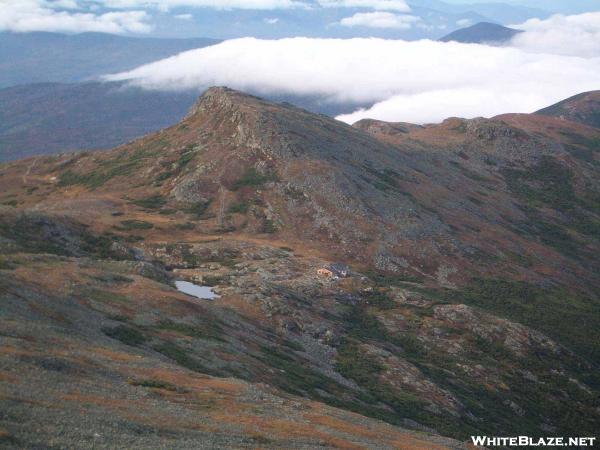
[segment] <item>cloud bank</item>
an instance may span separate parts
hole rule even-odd
[[[146,33],[151,31],[151,26],[147,24],[148,14],[143,11],[127,11],[109,12],[102,14],[77,12],[78,4],[71,0],[50,1],[42,0],[0,0],[0,31],[26,32],[31,31],[80,32],[131,33]]]
[[[422,123],[439,121],[449,116],[491,116],[507,112],[530,112],[582,91],[600,89],[600,58],[557,55],[524,51],[518,48],[439,42],[426,40],[410,42],[398,40],[366,39],[320,39],[298,38],[271,40],[244,38],[224,42],[218,45],[186,52],[127,72],[106,77],[107,80],[127,80],[145,88],[162,90],[201,89],[214,85],[223,85],[264,95],[277,94],[317,96],[333,103],[353,103],[375,106],[340,117],[350,123],[366,117],[386,120]]]
[[[514,38],[511,44],[526,51],[533,52],[544,52],[565,55],[573,55],[585,57],[600,56],[600,12],[594,12],[570,16],[555,15],[545,20],[531,19],[515,27],[525,31]]]

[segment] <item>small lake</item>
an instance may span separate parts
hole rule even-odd
[[[184,281],[175,281],[176,288],[180,291],[188,295],[193,296],[197,298],[209,300],[213,300],[219,297],[217,294],[215,294],[211,287],[207,286],[202,286],[196,285],[192,283]]]

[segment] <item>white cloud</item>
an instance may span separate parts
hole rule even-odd
[[[54,8],[71,9],[79,9],[79,4],[78,6],[77,0],[48,0],[44,2],[46,6]]]
[[[456,116],[470,118],[483,116],[489,117],[508,112],[532,112],[571,95],[571,91],[565,95],[545,95],[538,90],[528,92],[524,89],[513,89],[503,93],[495,90],[495,86],[479,86],[475,87],[464,86],[448,89],[433,89],[423,92],[393,96],[367,109],[362,109],[349,114],[338,116],[338,119],[350,123],[366,118],[374,118],[386,121],[404,121],[416,123],[436,123],[450,116]],[[497,88],[504,88],[503,84],[499,83]]]
[[[506,112],[530,112],[582,91],[600,89],[600,58],[583,58],[525,52],[515,48],[440,42],[426,40],[413,42],[376,39],[320,39],[298,38],[275,40],[244,38],[224,42],[218,45],[190,51],[141,67],[129,72],[107,77],[111,80],[130,80],[135,84],[151,89],[199,89],[214,85],[223,85],[242,90],[265,94],[317,95],[331,102],[377,103],[373,108],[342,117],[350,122],[366,117],[409,122],[437,122],[448,116],[491,116]]]
[[[180,20],[188,21],[193,19],[193,15],[191,14],[178,14],[173,17]]]
[[[268,24],[273,25],[277,24],[279,22],[279,18],[266,18],[265,17],[264,22]]]
[[[304,8],[308,6],[303,0],[95,0],[108,8],[117,8],[121,9],[134,8],[156,8],[165,11],[177,7],[186,7],[209,8],[224,10],[239,9],[273,10],[278,9]]]
[[[511,44],[528,52],[544,52],[556,54],[581,56],[583,57],[600,56],[600,12],[593,12],[570,16],[560,15],[555,15],[545,20],[531,19],[522,24],[513,27],[526,31],[514,37]]]
[[[39,0],[20,0],[16,2],[12,0],[0,0],[0,30],[20,32],[39,31],[72,32],[84,32],[88,31],[112,33],[146,33],[152,30],[146,22],[149,16],[143,11],[134,11],[112,12],[101,14],[86,13],[58,10],[67,7],[73,9],[78,6],[74,3],[62,1],[54,2]]]
[[[408,12],[411,10],[408,4],[403,0],[318,0],[318,3],[323,7],[364,8],[378,10],[404,12]]]
[[[397,14],[386,12],[376,11],[378,12],[361,13],[357,13],[350,17],[343,18],[339,23],[343,26],[350,27],[360,26],[364,27],[377,28],[410,29],[412,24],[421,20],[419,17],[403,14]]]
[[[473,22],[469,19],[465,18],[464,19],[460,19],[456,21],[456,25],[460,27],[467,27],[471,25],[472,23]]]

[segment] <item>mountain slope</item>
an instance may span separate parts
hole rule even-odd
[[[111,151],[33,158],[0,166],[2,266],[4,327],[13,327],[11,352],[26,356],[9,364],[30,375],[32,366],[71,367],[54,376],[63,381],[70,369],[84,384],[92,372],[72,363],[101,364],[108,352],[123,360],[140,356],[170,364],[167,373],[149,373],[136,364],[125,376],[108,378],[122,393],[135,384],[192,402],[190,379],[203,374],[211,385],[231,377],[269,387],[276,397],[317,401],[403,427],[424,430],[463,440],[472,435],[547,435],[592,434],[598,427],[599,289],[598,129],[537,115],[509,115],[491,119],[449,119],[438,125],[420,126],[364,121],[354,127],[287,105],[280,105],[224,88],[212,88],[201,97],[181,123]],[[63,348],[66,335],[102,345],[88,350],[83,361],[54,354],[48,362],[31,355],[41,331],[25,332],[33,321],[58,332],[56,348]],[[175,279],[211,286],[220,297],[212,302],[185,298],[173,288]],[[259,420],[246,418],[244,424],[256,424],[259,431],[265,445],[275,447],[284,439]],[[122,408],[101,396],[79,393],[68,401]],[[344,262],[350,270],[337,279],[318,269],[339,267]],[[19,392],[39,390],[41,379],[26,378]],[[212,417],[211,404],[223,405],[209,393],[202,414]],[[153,411],[146,402],[137,402],[142,418]],[[261,393],[251,403],[260,410],[267,400]],[[18,394],[12,404],[16,411],[27,400]],[[56,433],[56,425],[47,418],[49,434]],[[241,406],[233,399],[227,416]],[[372,437],[381,440],[385,434],[378,430]],[[176,381],[174,369],[186,376]],[[32,408],[42,416],[43,404]]]
[[[453,41],[462,43],[495,44],[503,44],[522,31],[517,30],[493,23],[487,22],[481,22],[471,26],[457,30],[439,39],[440,41],[447,42]]]
[[[111,148],[178,122],[186,113],[197,98],[196,91],[167,92],[147,90],[116,82],[86,82],[65,84],[59,83],[44,83],[23,85],[0,89],[0,161],[8,161],[35,155],[52,154],[76,150],[94,150]],[[314,97],[273,95],[270,100],[281,102],[292,102],[316,112],[332,115],[343,113],[365,105],[350,104],[331,104]]]
[[[86,33],[71,35],[43,32],[21,33],[2,32],[0,38],[0,88],[22,84],[56,82],[68,83],[94,79],[104,74],[130,70],[143,64],[158,60],[188,50],[215,44],[220,41],[205,38],[179,39],[133,38],[101,33]]]
[[[126,86],[122,83],[93,83],[61,84],[50,83],[18,86],[0,90],[0,161],[12,160],[38,154],[49,154],[74,150],[111,148],[177,122],[183,117],[196,98],[192,92],[170,93],[144,90]]]
[[[591,91],[576,95],[570,98],[540,110],[534,114],[537,114],[554,117],[575,122],[594,127],[600,128],[600,91]]]

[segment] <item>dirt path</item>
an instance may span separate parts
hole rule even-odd
[[[26,184],[27,182],[27,178],[29,175],[32,169],[35,165],[38,159],[39,158],[34,158],[32,162],[28,167],[26,171],[22,177],[23,184]]]

